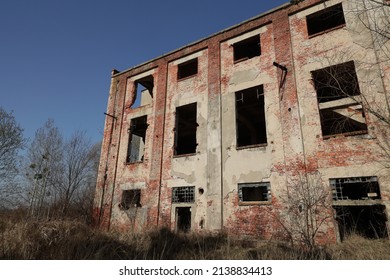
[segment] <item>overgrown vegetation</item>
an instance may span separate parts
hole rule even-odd
[[[176,234],[166,229],[152,230],[142,234],[122,234],[102,232],[92,228],[79,221],[60,220],[48,221],[15,221],[2,215],[0,221],[0,259],[15,259],[82,260],[119,260],[123,259],[150,260],[184,259],[189,260],[238,259],[242,260],[265,259],[279,259],[288,260],[311,259],[319,260],[334,259],[390,259],[390,244],[388,240],[368,240],[358,236],[352,236],[342,243],[328,246],[309,251],[301,247],[293,247],[289,244],[271,240],[272,241],[235,240],[224,234],[205,235],[197,234]]]

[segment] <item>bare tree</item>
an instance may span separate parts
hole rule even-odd
[[[293,246],[295,244],[303,245],[310,250],[315,249],[318,243],[318,239],[319,235],[324,234],[328,223],[332,221],[332,210],[331,197],[329,189],[322,181],[319,173],[314,173],[310,174],[300,174],[297,179],[291,180],[288,184],[288,190],[286,196],[282,200],[284,207],[284,211],[279,215],[278,219]]]
[[[40,218],[45,216],[58,218],[68,216],[70,208],[74,212],[81,211],[85,214],[85,210],[88,206],[82,199],[86,200],[90,189],[94,189],[97,173],[97,166],[100,150],[100,144],[93,145],[84,132],[77,131],[67,140],[65,140],[55,125],[53,120],[48,120],[43,127],[37,130],[35,137],[28,151],[28,160],[29,164],[27,177],[30,185],[30,196],[29,211],[30,217]],[[74,210],[75,207],[82,207],[82,209]]]
[[[61,204],[61,209],[62,215],[66,215],[70,205],[78,195],[87,192],[87,189],[91,186],[91,182],[94,182],[96,177],[96,169],[95,165],[97,156],[96,147],[92,145],[90,140],[87,138],[85,133],[77,130],[65,144],[63,149],[64,153],[62,161],[63,165],[63,172],[57,174],[56,190],[57,190]]]
[[[12,196],[15,191],[15,181],[14,179],[17,174],[18,153],[24,146],[23,130],[17,122],[12,114],[7,112],[2,108],[0,106],[0,189],[1,193],[0,198],[0,207],[5,207],[12,202]]]
[[[44,125],[36,131],[35,136],[29,148],[27,157],[28,159],[27,178],[31,185],[29,195],[30,202],[29,205],[29,215],[35,217],[39,217],[43,215],[43,210],[56,199],[55,192],[56,176],[61,173],[63,169],[62,165],[63,151],[63,138],[59,130],[55,125],[53,120],[49,119]]]

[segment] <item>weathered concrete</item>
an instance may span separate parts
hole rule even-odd
[[[298,5],[286,5],[191,45],[121,73],[113,72],[107,110],[109,115],[106,119],[94,208],[94,219],[102,228],[126,231],[140,231],[148,228],[166,226],[175,231],[178,222],[177,207],[191,207],[190,226],[193,231],[226,231],[233,235],[268,238],[284,234],[279,217],[285,208],[284,203],[292,181],[297,181],[301,175],[316,172],[327,187],[331,178],[378,176],[382,199],[376,202],[385,205],[389,216],[390,204],[390,180],[389,169],[383,168],[383,163],[390,160],[381,147],[388,142],[389,128],[374,114],[367,109],[369,105],[377,105],[388,116],[388,95],[390,71],[389,60],[384,60],[382,49],[378,54],[372,36],[352,12],[345,12],[346,25],[309,37],[307,33],[306,16],[342,1],[344,11],[354,11],[355,0],[337,1],[306,0]],[[322,137],[319,109],[355,104],[356,100],[342,99],[319,104],[310,72],[347,61],[354,61],[361,94],[364,98],[363,107],[365,115],[350,117],[367,123],[368,131],[360,135]],[[236,147],[236,109],[235,92],[263,85],[267,143],[246,147]],[[174,152],[176,119],[175,111],[177,107],[197,102],[196,153],[177,156]],[[147,115],[147,125],[143,161],[126,164],[126,159],[131,119]],[[269,183],[271,187],[267,201],[239,202],[238,183]],[[233,56],[234,44],[254,36],[260,36],[261,55],[234,63]],[[135,82],[148,76],[153,76],[153,98],[138,108],[131,108],[135,90]],[[141,189],[141,207],[124,210],[119,207],[123,190]],[[172,202],[172,188],[195,186],[194,202]],[[318,238],[323,242],[332,242],[338,238],[336,222],[332,220],[322,225]],[[198,62],[197,74],[178,80],[178,65],[197,58]],[[275,62],[283,67],[276,67]]]

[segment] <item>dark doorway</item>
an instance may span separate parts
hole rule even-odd
[[[338,223],[341,241],[345,240],[345,237],[351,234],[357,234],[366,238],[373,239],[388,238],[387,224],[387,217],[385,211],[386,210],[384,205],[372,205],[370,206],[335,206],[334,208],[336,212],[336,219]]]
[[[185,232],[186,233],[190,231],[191,227],[191,207],[177,207],[176,210],[176,214],[177,228],[176,226],[177,231]]]

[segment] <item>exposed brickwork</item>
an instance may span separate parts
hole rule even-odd
[[[390,75],[388,61],[378,63],[378,68],[368,68],[358,63],[359,59],[375,59],[373,48],[364,48],[355,42],[362,39],[356,37],[353,15],[346,16],[346,25],[310,38],[307,33],[306,16],[325,7],[321,0],[307,0],[295,5],[287,5],[164,56],[123,72],[113,72],[107,110],[108,115],[106,119],[94,208],[94,222],[102,228],[124,231],[140,231],[155,227],[166,227],[176,230],[178,224],[184,221],[177,215],[179,207],[190,207],[190,228],[194,231],[225,231],[232,235],[265,238],[284,237],[288,235],[279,217],[286,211],[285,200],[292,182],[297,182],[306,174],[319,174],[324,186],[329,187],[329,178],[378,176],[382,195],[381,203],[389,210],[390,190],[390,178],[388,170],[381,169],[381,163],[389,159],[378,144],[386,140],[388,129],[379,119],[365,110],[365,119],[368,129],[368,133],[352,136],[338,135],[326,138],[322,136],[319,108],[311,72],[335,64],[351,60],[358,66],[356,70],[362,92],[369,102],[383,103],[389,85],[386,79],[379,80]],[[267,144],[237,149],[236,128],[235,92],[259,85],[263,85]],[[175,156],[176,107],[196,102],[197,113],[196,154]],[[143,162],[126,163],[130,119],[147,115],[147,125]],[[267,202],[243,204],[238,201],[238,183],[269,182],[271,199]],[[153,99],[151,104],[131,109],[136,80],[149,75],[153,77]],[[234,44],[252,36],[260,36],[261,55],[238,62],[233,61]],[[330,217],[321,227],[317,236],[320,243],[335,242],[338,237],[337,223]],[[122,192],[128,189],[141,189],[141,206],[125,210],[120,207]],[[172,187],[195,186],[195,200],[188,203],[172,203]],[[178,80],[178,64],[194,59],[198,60],[197,75]],[[366,76],[382,81],[370,89]],[[332,0],[326,2],[330,5],[346,1]],[[324,210],[333,218],[332,208]]]

